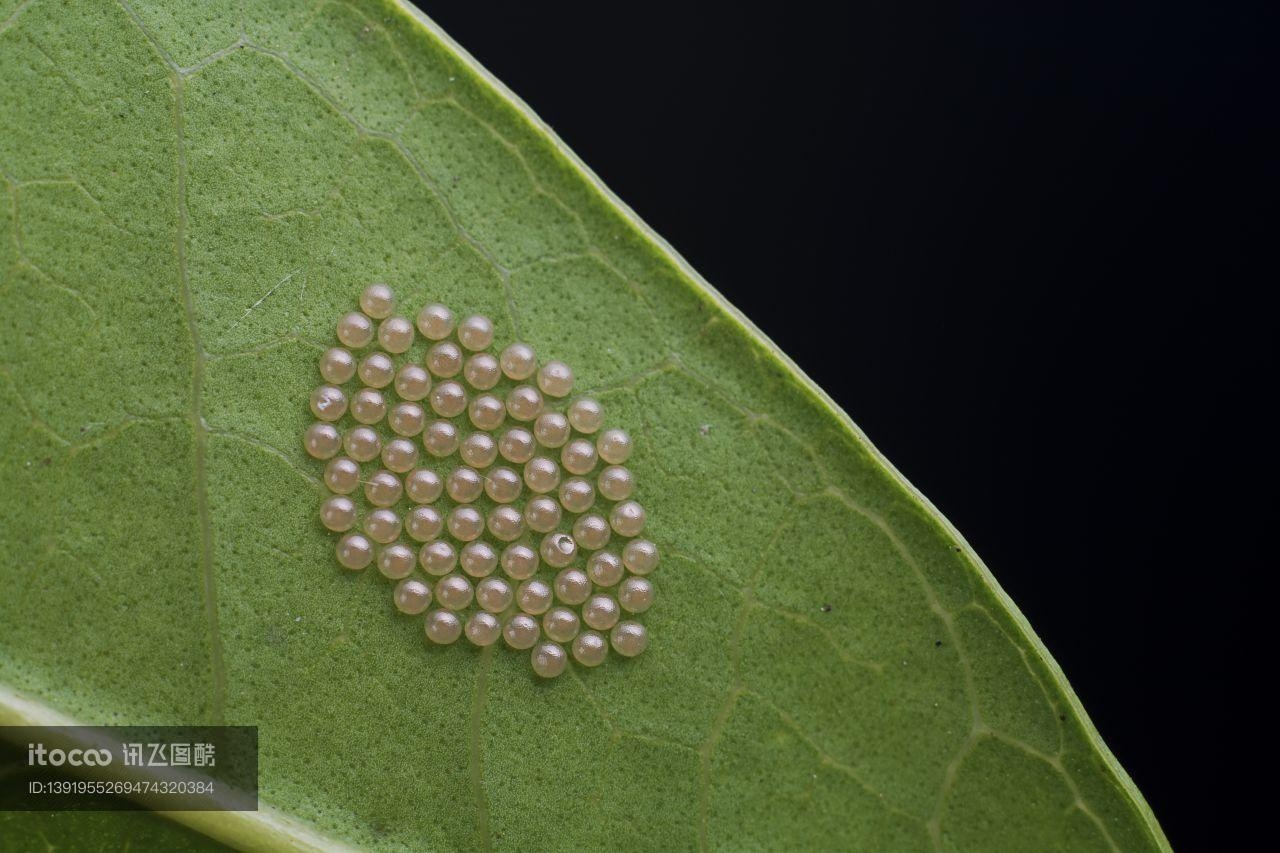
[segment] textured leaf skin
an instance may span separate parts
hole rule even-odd
[[[44,851],[157,851],[162,850],[171,853],[194,853],[227,849],[224,844],[188,828],[145,812],[0,812],[0,848],[9,851],[39,850]]]
[[[261,726],[263,799],[336,841],[364,847],[582,849],[1146,850],[1168,847],[1152,815],[1090,725],[1051,658],[958,535],[890,468],[842,413],[592,179],[524,108],[427,23],[389,2],[3,0],[0,5],[0,158],[7,203],[0,205],[0,536],[0,684],[86,723],[235,722]],[[318,352],[365,282],[387,280],[412,305],[433,298],[496,318],[499,341],[519,337],[568,361],[640,444],[634,462],[653,537],[664,549],[649,652],[636,660],[538,683],[521,654],[424,648],[419,621],[396,617],[377,573],[343,576],[315,516],[318,469],[299,448]]]

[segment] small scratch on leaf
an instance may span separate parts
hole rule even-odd
[[[0,23],[0,34],[4,33],[14,25],[19,17],[31,6],[34,0],[24,0],[24,2],[20,3],[4,21]]]
[[[294,275],[301,271],[302,267],[297,267],[287,273],[261,297],[255,302],[236,320],[228,327],[228,332],[234,329],[254,311],[268,299],[281,287],[292,279]]]
[[[482,743],[482,724],[488,689],[488,681],[494,649],[492,645],[484,648],[480,655],[479,668],[470,716],[468,740],[469,772],[477,814],[476,835],[478,847],[483,850],[493,850],[489,826],[488,801],[484,786]]]

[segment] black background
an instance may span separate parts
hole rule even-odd
[[[968,538],[1056,656],[1108,744],[1141,787],[1176,848],[1218,846],[1232,829],[1232,774],[1247,761],[1257,676],[1244,608],[1268,570],[1261,553],[1271,517],[1263,511],[1275,322],[1258,295],[1274,285],[1275,153],[1262,139],[1276,128],[1262,41],[1269,29],[1241,12],[1132,2],[1097,8],[1068,3],[782,5],[765,14],[738,4],[422,2],[426,12],[533,107],[610,186],[837,400],[893,462]]]

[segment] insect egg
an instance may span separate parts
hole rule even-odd
[[[504,505],[495,508],[488,513],[487,526],[490,534],[500,541],[510,542],[518,538],[523,533],[524,523],[521,513],[513,507]]]
[[[394,313],[395,301],[391,288],[384,284],[374,283],[366,287],[360,298],[360,307],[365,314],[374,319],[383,319]]]
[[[401,530],[401,520],[394,512],[388,509],[378,509],[366,514],[364,521],[364,531],[369,538],[380,544],[388,544],[395,541]]]
[[[367,425],[376,424],[386,416],[387,407],[385,399],[379,391],[370,388],[366,388],[359,391],[352,400],[351,411],[353,418],[360,423]]]
[[[521,610],[531,615],[540,615],[546,613],[550,607],[553,599],[553,594],[551,589],[546,583],[536,580],[527,580],[520,584],[517,590],[516,602]]]
[[[322,356],[319,367],[322,378],[331,385],[341,385],[348,381],[356,374],[356,361],[351,352],[341,347],[334,347],[327,350]]]
[[[462,442],[460,449],[460,455],[465,463],[474,468],[486,468],[496,460],[498,452],[497,445],[491,435],[485,432],[473,432]]]
[[[503,629],[504,638],[510,647],[517,650],[523,650],[531,648],[539,639],[541,632],[538,622],[530,616],[523,614],[514,614],[508,620]]]
[[[574,639],[571,649],[574,659],[584,666],[591,667],[597,666],[604,662],[608,651],[608,644],[602,635],[594,631],[586,631]]]
[[[403,317],[388,317],[379,324],[378,337],[380,345],[389,352],[395,354],[401,354],[405,352],[412,346],[415,332],[413,324]]]
[[[456,469],[450,473],[446,481],[446,490],[451,498],[458,503],[470,503],[478,499],[484,488],[484,481],[480,474],[471,468],[463,466]]]
[[[505,581],[499,578],[487,578],[478,584],[476,594],[478,603],[481,608],[493,613],[501,613],[511,606],[514,594],[510,585]]]
[[[372,352],[360,361],[358,372],[361,382],[370,387],[380,389],[391,383],[395,374],[395,368],[393,363],[387,355],[381,352]]]
[[[369,462],[378,457],[381,451],[382,443],[377,432],[366,426],[360,426],[349,430],[344,437],[343,442],[347,455],[357,462]]]
[[[311,394],[310,407],[315,417],[322,421],[331,422],[339,420],[347,411],[348,403],[345,393],[339,388],[335,386],[320,386]]]
[[[419,551],[419,564],[428,575],[439,576],[447,575],[456,565],[458,559],[456,549],[446,541],[434,541],[426,544]]]
[[[410,472],[405,479],[405,486],[406,492],[412,501],[419,504],[429,504],[435,502],[443,492],[443,481],[434,471],[424,468],[419,468]]]
[[[410,615],[416,615],[424,611],[429,605],[431,601],[431,591],[429,586],[421,581],[414,579],[407,579],[401,581],[396,587],[393,594],[393,601],[398,611]]]
[[[358,427],[348,431],[343,438],[343,445],[346,452],[351,458],[348,462],[368,462],[378,457],[381,449],[381,441],[376,432],[366,427]],[[354,474],[358,479],[359,467],[353,465]]]
[[[438,303],[432,303],[421,309],[416,318],[416,324],[419,331],[429,340],[440,341],[447,337],[452,333],[454,326],[454,317],[453,312],[445,306]]]
[[[590,482],[579,477],[575,477],[567,480],[562,483],[559,491],[560,501],[565,510],[571,513],[582,513],[589,509],[594,502],[595,491]]]
[[[624,500],[630,497],[634,490],[634,477],[628,469],[617,465],[610,465],[602,470],[598,477],[597,482],[601,495],[607,499],[614,501]]]
[[[579,432],[588,434],[596,432],[602,426],[604,415],[603,407],[596,400],[588,398],[580,398],[570,405],[567,414],[568,419],[572,427]]]
[[[413,364],[404,364],[396,374],[394,387],[398,396],[405,401],[416,402],[422,400],[429,393],[432,383],[430,376],[425,369]]]
[[[437,580],[434,591],[435,598],[442,606],[452,610],[462,610],[472,603],[474,593],[471,583],[463,575],[451,574]]]
[[[447,421],[439,420],[429,424],[423,429],[422,440],[425,449],[434,457],[443,458],[450,456],[459,448],[459,434],[453,424]]]
[[[345,532],[355,525],[356,517],[356,506],[348,497],[338,495],[330,498],[321,506],[321,522],[328,529],[335,532]]]
[[[422,408],[419,404],[411,402],[401,402],[392,409],[388,420],[388,424],[393,432],[401,436],[415,436],[422,432],[426,422],[426,415]]]
[[[566,443],[561,452],[561,463],[570,474],[581,475],[588,474],[595,466],[597,458],[596,448],[590,442],[583,439],[576,439]]]
[[[373,559],[373,545],[367,538],[358,534],[347,534],[339,540],[336,549],[338,562],[345,568],[358,571],[367,567]]]
[[[373,324],[369,317],[357,312],[353,312],[344,316],[339,322],[337,328],[337,337],[345,346],[355,349],[360,349],[366,346],[373,340]]]
[[[336,427],[329,423],[320,422],[312,425],[308,430],[304,439],[304,446],[308,454],[314,458],[323,460],[333,458],[341,448],[342,441],[341,436]]]
[[[552,678],[559,676],[564,670],[567,663],[567,656],[563,648],[557,644],[544,642],[535,647],[531,656],[531,664],[535,673],[541,677]]]
[[[466,574],[476,578],[486,577],[494,571],[498,562],[498,556],[491,546],[483,542],[473,541],[464,546],[461,550],[459,557],[460,566]]]
[[[393,472],[403,474],[413,469],[417,462],[419,453],[416,445],[412,442],[403,438],[392,439],[383,449],[381,456],[384,466]]]
[[[481,315],[473,315],[462,321],[458,327],[458,337],[463,346],[470,350],[475,351],[483,350],[491,344],[494,333],[493,322],[488,318]]]
[[[324,473],[324,481],[329,490],[336,494],[345,495],[354,492],[359,486],[360,468],[353,459],[345,457],[338,457],[329,461]]]
[[[640,504],[631,499],[615,505],[610,514],[610,523],[614,530],[620,535],[629,537],[638,535],[643,528],[646,518],[646,513]]]
[[[524,479],[526,486],[536,493],[544,493],[552,491],[558,485],[560,478],[559,466],[552,460],[546,457],[536,457],[524,465]]]
[[[556,576],[554,583],[554,590],[557,599],[565,604],[576,605],[581,604],[588,599],[592,590],[592,583],[585,573],[577,569],[570,568],[562,571]]]
[[[525,507],[524,518],[528,527],[536,532],[545,533],[552,531],[558,526],[561,519],[561,507],[555,500],[545,496],[539,496],[528,501]]]
[[[535,423],[533,432],[539,444],[549,448],[560,448],[568,440],[570,432],[570,426],[566,416],[557,412],[547,412],[539,416]]]
[[[432,347],[427,354],[425,363],[430,373],[437,377],[444,378],[451,378],[457,375],[462,365],[462,352],[453,342],[441,342]]]
[[[643,625],[634,621],[622,621],[613,627],[610,633],[611,643],[615,651],[626,657],[633,657],[639,655],[647,648],[648,638],[647,632]]]
[[[460,506],[455,508],[448,514],[447,525],[450,534],[461,542],[469,542],[474,540],[484,531],[484,518],[476,508],[469,506]]]
[[[472,400],[468,410],[470,420],[477,429],[486,430],[496,430],[505,419],[506,409],[502,401],[495,396],[488,394],[483,394]]]
[[[467,395],[461,384],[454,381],[446,381],[435,386],[429,394],[431,408],[441,417],[450,418],[455,417],[463,412],[467,406]]]
[[[367,500],[376,507],[390,507],[400,499],[403,489],[400,480],[392,472],[385,470],[379,470],[371,476],[365,484],[364,492]]]
[[[406,523],[406,531],[409,537],[418,542],[427,542],[437,538],[443,529],[444,523],[442,516],[436,508],[429,506],[417,506],[409,513]]]
[[[499,451],[505,460],[517,464],[522,464],[527,462],[535,455],[537,448],[534,437],[528,430],[518,427],[513,427],[504,432],[499,442]]]
[[[461,634],[462,628],[462,622],[456,614],[447,610],[437,610],[430,611],[425,620],[425,630],[427,638],[437,644],[446,645],[455,642]]]
[[[504,549],[501,559],[501,565],[504,572],[514,580],[524,580],[530,578],[537,570],[539,563],[539,558],[534,550],[522,544],[513,544]]]
[[[480,352],[470,356],[464,364],[463,373],[464,377],[470,385],[478,390],[485,391],[492,389],[503,376],[498,361],[492,354]]]
[[[389,579],[400,579],[405,578],[412,572],[415,562],[415,554],[410,548],[399,544],[392,544],[382,549],[378,556],[378,566],[381,574]]]
[[[600,457],[610,464],[620,465],[626,462],[632,451],[632,441],[626,432],[620,429],[609,429],[601,433],[597,441],[597,447]]]
[[[569,642],[578,633],[580,622],[578,615],[571,609],[563,607],[557,607],[550,610],[543,616],[542,629],[549,639],[559,642]]]
[[[517,381],[522,381],[532,376],[537,368],[537,359],[533,348],[526,344],[520,343],[513,343],[503,350],[500,357],[500,362],[503,373],[510,379]]]
[[[508,392],[505,405],[508,414],[517,421],[530,421],[536,418],[542,410],[543,400],[538,390],[528,385],[519,385]]]
[[[516,500],[522,491],[523,483],[519,475],[510,468],[500,467],[490,470],[485,476],[485,491],[492,500],[498,503],[507,504]]]
[[[615,585],[622,579],[624,572],[624,567],[620,558],[615,554],[605,551],[596,551],[587,562],[587,573],[596,586],[609,587]]]
[[[386,284],[372,283],[359,294],[359,310],[344,314],[336,326],[337,343],[324,349],[318,364],[323,384],[309,389],[309,408],[316,421],[306,425],[302,450],[323,467],[320,522],[333,536],[337,563],[356,572],[376,563],[379,573],[393,582],[392,603],[399,613],[422,616],[427,641],[444,647],[465,636],[472,646],[503,645],[529,654],[535,675],[555,679],[572,659],[582,667],[597,667],[615,658],[634,657],[647,649],[648,633],[637,617],[654,605],[654,586],[646,577],[658,564],[657,545],[639,537],[648,515],[635,499],[636,475],[624,465],[634,448],[626,431],[606,424],[604,406],[589,395],[573,398],[574,373],[567,363],[553,359],[541,361],[527,343],[494,346],[494,322],[477,313],[459,321],[447,306],[434,302],[411,314]]]
[[[654,592],[652,585],[647,579],[640,577],[631,577],[623,581],[618,593],[618,598],[620,606],[629,613],[643,613],[652,605]]]
[[[584,605],[582,609],[582,620],[592,628],[599,630],[608,630],[616,624],[620,615],[620,610],[618,602],[608,595],[593,595]]]
[[[538,386],[544,393],[554,397],[565,397],[572,391],[574,377],[572,371],[566,363],[556,360],[551,360],[541,367],[538,373]]]
[[[473,614],[465,625],[465,632],[469,641],[476,646],[483,647],[491,645],[501,636],[502,630],[501,624],[492,613],[480,611]]]
[[[543,538],[539,551],[542,560],[552,567],[560,568],[569,565],[574,559],[577,553],[577,545],[571,536],[561,533],[551,533]]]
[[[594,514],[580,516],[575,522],[573,528],[573,538],[584,548],[588,550],[598,550],[606,546],[610,538],[610,527],[607,521],[602,516]]]

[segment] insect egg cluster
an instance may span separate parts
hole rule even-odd
[[[359,308],[338,320],[335,345],[320,358],[321,383],[310,395],[310,410],[316,419],[303,436],[306,453],[324,462],[323,481],[329,493],[319,510],[322,525],[337,535],[336,559],[344,569],[361,572],[373,564],[393,585],[391,601],[400,613],[422,617],[427,640],[444,646],[464,638],[478,647],[501,643],[529,655],[534,672],[546,678],[561,674],[571,658],[586,668],[601,665],[611,653],[632,658],[647,648],[648,632],[638,617],[651,607],[655,590],[647,576],[658,566],[658,546],[643,537],[646,509],[634,499],[635,477],[626,465],[634,446],[626,431],[605,426],[605,413],[598,400],[573,395],[574,372],[560,360],[541,361],[531,346],[518,342],[496,349],[493,322],[480,314],[458,319],[444,304],[426,304],[412,320],[398,314],[395,296],[388,286],[374,283],[362,293]]]

